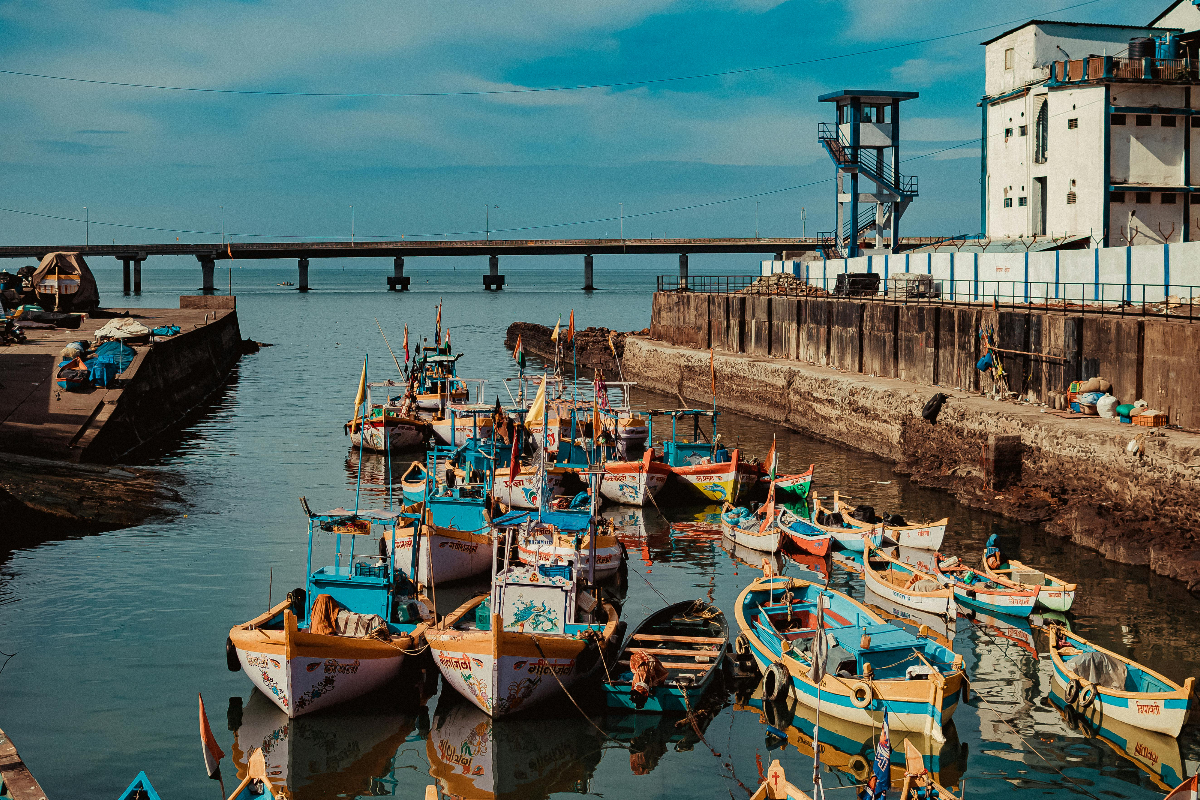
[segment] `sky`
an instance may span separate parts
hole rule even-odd
[[[314,237],[402,238],[529,238],[813,235],[834,226],[833,167],[816,140],[817,124],[833,114],[816,96],[849,87],[919,91],[903,108],[903,173],[919,175],[921,195],[904,216],[902,235],[957,235],[978,230],[980,98],[983,84],[983,41],[1031,18],[1145,25],[1167,5],[1167,0],[1011,0],[1005,4],[972,0],[717,0],[491,0],[484,2],[405,0],[242,0],[0,0],[0,120],[0,242],[7,244],[203,241]],[[281,94],[180,91],[110,85],[119,83]]]

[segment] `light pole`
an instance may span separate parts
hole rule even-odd
[[[802,228],[802,238],[806,238],[806,211],[803,206],[801,210]]]
[[[619,203],[620,213],[620,237],[622,241],[624,240],[623,231],[623,202]]]
[[[353,247],[355,237],[355,223],[354,206],[350,204],[351,216],[351,242]]]
[[[225,243],[224,220],[223,210],[223,206],[224,205],[220,206],[221,214],[221,242],[223,246]]]
[[[85,213],[85,248],[90,244],[90,213],[87,207],[84,207]]]
[[[756,201],[756,217],[755,236],[756,240],[760,238],[759,233],[759,209],[760,201]]]
[[[490,241],[490,211],[492,208],[499,209],[499,205],[490,205],[485,202],[485,233],[486,239]]]

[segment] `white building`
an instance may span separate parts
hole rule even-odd
[[[1200,163],[1193,163],[1192,153],[1200,139],[1200,78],[1197,73],[1197,42],[1200,38],[1200,10],[1191,0],[1178,0],[1146,27],[1032,21],[985,42],[985,95],[982,101],[983,119],[982,228],[991,238],[1089,236],[1093,247],[1200,240],[1200,207],[1193,215],[1192,204],[1200,205]]]

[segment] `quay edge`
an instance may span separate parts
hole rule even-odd
[[[1153,572],[1185,582],[1190,592],[1200,595],[1200,544],[1193,538],[1200,529],[1200,434],[1171,429],[1134,427],[1107,420],[1066,419],[1042,412],[1035,406],[995,401],[962,391],[855,373],[797,361],[716,351],[712,357],[716,374],[717,404],[723,409],[770,422],[894,462],[897,473],[909,475],[916,483],[949,491],[962,503],[1026,522],[1043,523],[1047,530],[1123,564],[1148,565]],[[713,402],[708,351],[629,336],[625,342],[623,366],[626,377],[645,389],[703,404]],[[924,404],[939,390],[950,396],[933,426],[920,417]],[[1004,445],[1016,450],[1016,461],[1004,476]],[[1140,455],[1126,452],[1131,439],[1141,443]]]

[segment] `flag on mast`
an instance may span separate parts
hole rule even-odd
[[[880,736],[877,744],[873,772],[862,791],[860,795],[860,800],[886,800],[888,790],[890,782],[890,772],[891,750],[887,711],[885,708]]]
[[[546,419],[546,376],[543,375],[541,383],[535,395],[527,412],[526,419],[527,427],[532,427],[536,425],[545,425]]]
[[[510,475],[506,485],[511,486],[518,478],[520,471],[518,440],[518,429],[514,424],[511,431],[512,439],[512,443],[510,457]]]
[[[555,327],[550,337],[553,342],[558,342],[560,333],[561,323],[561,315],[560,315],[557,322]]]
[[[365,359],[356,396],[354,407],[353,418],[358,419],[359,411],[366,397],[366,389],[367,367]]]
[[[409,337],[408,327],[405,323],[404,330],[404,341],[405,363],[407,364],[410,360]]]
[[[574,340],[575,332],[574,313],[572,308],[569,317],[569,322],[566,337],[567,343],[571,343]]]
[[[202,745],[202,751],[208,776],[211,779],[221,779],[220,770],[220,762],[225,754],[219,746],[212,732],[206,713],[202,695],[199,695],[199,722]]]
[[[516,361],[520,369],[524,370],[525,364],[525,358],[523,350],[521,337],[519,333],[514,349],[513,354],[514,361]]]
[[[823,621],[825,600],[823,595],[818,595],[818,605],[815,626],[816,633],[813,638],[812,649],[812,660],[809,671],[809,678],[816,685],[820,685],[827,670],[827,666],[829,647]]]
[[[773,441],[770,449],[767,455],[765,462],[767,469],[767,479],[773,482],[776,478],[777,474],[777,454],[776,439],[773,434]]]
[[[440,345],[441,339],[442,311],[442,306],[440,302],[437,307],[435,326],[435,345]]]
[[[1165,797],[1164,800],[1197,800],[1198,792],[1198,783],[1200,783],[1200,775],[1194,775],[1176,788]]]
[[[450,331],[447,329],[445,333],[445,341],[446,353],[451,355],[451,344]]]

